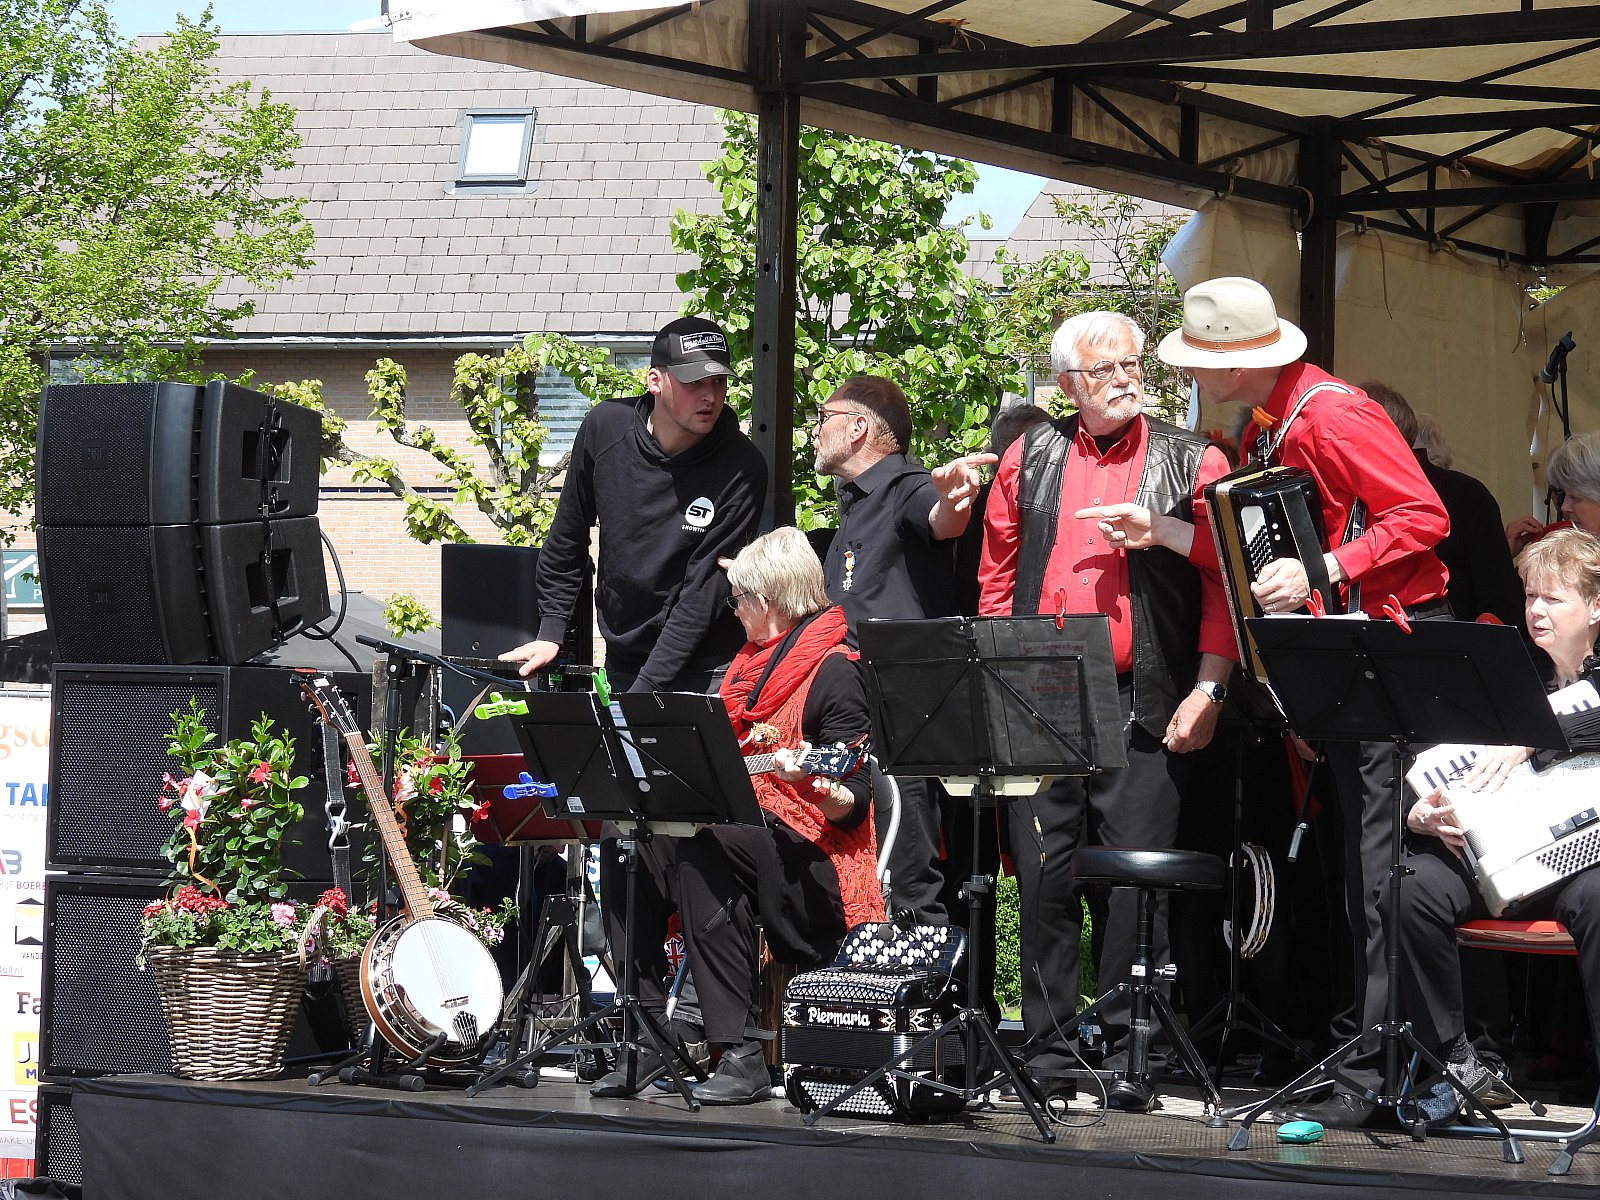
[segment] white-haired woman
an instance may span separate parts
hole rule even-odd
[[[701,1103],[745,1104],[766,1094],[769,1084],[762,1045],[752,1034],[757,1019],[757,915],[777,958],[811,964],[831,957],[850,925],[883,918],[867,770],[858,770],[841,779],[807,774],[796,765],[796,753],[807,746],[864,745],[870,729],[866,696],[855,656],[845,645],[846,624],[842,611],[827,601],[821,565],[804,535],[795,528],[781,528],[754,540],[727,565],[732,605],[749,638],[728,669],[721,693],[736,731],[749,754],[776,752],[781,768],[752,778],[767,827],[709,826],[678,848],[679,902],[692,978],[695,982],[707,1041],[723,1050],[715,1075],[693,1089]]]

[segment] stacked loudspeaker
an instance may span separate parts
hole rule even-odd
[[[41,403],[37,451],[36,501],[41,584],[57,662],[242,663],[330,613],[317,518],[321,420],[316,412],[231,384],[214,382],[203,387],[166,383],[51,386]]]
[[[174,823],[158,806],[172,714],[196,700],[218,741],[247,735],[251,722],[264,712],[296,739],[296,771],[312,780],[297,796],[307,811],[284,855],[303,898],[331,885],[332,867],[324,830],[327,787],[317,727],[302,703],[291,670],[239,665],[330,612],[317,511],[321,419],[312,411],[233,385],[148,384],[51,386],[40,407],[36,486],[40,574],[56,662],[53,672],[40,1059],[42,1081],[36,1170],[68,1183],[83,1183],[68,1086],[74,1076],[171,1071],[170,1046],[154,984],[137,963],[141,909],[163,893],[168,866],[160,851]],[[368,721],[371,688],[365,675],[346,673],[333,677]]]

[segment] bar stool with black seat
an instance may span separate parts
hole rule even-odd
[[[1214,890],[1224,885],[1225,866],[1218,856],[1192,851],[1111,847],[1082,847],[1073,852],[1072,875],[1079,885],[1099,883],[1136,890],[1135,944],[1130,979],[1113,985],[1063,1027],[1062,1036],[1070,1036],[1087,1016],[1124,991],[1130,995],[1130,1023],[1127,1070],[1109,1087],[1108,1105],[1127,1111],[1150,1111],[1156,1101],[1148,1065],[1148,1054],[1153,1032],[1152,1015],[1165,1031],[1182,1066],[1205,1092],[1207,1120],[1218,1123],[1221,1098],[1183,1026],[1179,1024],[1169,1001],[1160,989],[1160,982],[1174,980],[1177,971],[1171,964],[1157,966],[1152,962],[1155,916],[1162,892]]]

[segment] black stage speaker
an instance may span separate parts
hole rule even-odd
[[[75,1188],[83,1185],[82,1156],[78,1126],[71,1107],[71,1088],[61,1084],[41,1084],[37,1096],[34,1174]]]
[[[154,979],[135,962],[140,948],[140,920],[145,906],[165,894],[161,881],[75,876],[51,876],[46,879],[40,1058],[42,1075],[55,1078],[120,1073],[159,1073],[171,1071],[170,1043]]]
[[[264,712],[295,739],[296,772],[311,779],[297,794],[306,815],[291,832],[299,844],[285,849],[285,867],[309,881],[332,881],[332,865],[325,832],[326,782],[320,729],[303,701],[292,670],[278,667],[150,667],[57,665],[52,675],[53,697],[47,817],[47,869],[75,872],[165,876],[170,866],[159,852],[176,824],[172,814],[158,809],[163,773],[175,771],[178,764],[166,752],[172,712],[187,708],[191,696],[207,714],[207,725],[222,741],[248,735],[251,723]],[[330,677],[345,692],[364,727],[371,726],[371,685],[367,675],[339,671]],[[353,792],[346,792],[350,820],[360,819],[366,809]],[[352,863],[360,863],[361,846],[352,846]]]
[[[318,507],[321,419],[315,411],[229,383],[215,381],[202,386],[168,383],[54,385],[44,389],[38,424],[36,497],[38,522],[43,525],[149,525],[220,524],[315,515]]]
[[[321,621],[331,613],[317,517],[302,517],[278,521],[199,526],[165,525],[39,526],[37,540],[45,610],[58,661],[169,664],[245,661],[306,626]]]
[[[441,653],[450,658],[493,660],[499,653],[536,638],[539,624],[536,581],[539,548],[480,544],[445,544],[441,546]],[[587,571],[561,655],[568,662],[588,665],[593,659],[593,608],[591,574]],[[512,725],[504,719],[489,721],[470,720],[460,730],[463,753],[522,753]],[[484,685],[447,671],[442,678],[442,700],[459,722],[464,708]],[[587,678],[576,682],[587,689]]]

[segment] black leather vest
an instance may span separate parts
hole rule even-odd
[[[1133,638],[1133,718],[1151,734],[1161,739],[1176,707],[1193,685],[1199,662],[1200,573],[1187,559],[1161,547],[1128,552]],[[1017,615],[1037,614],[1045,569],[1056,541],[1064,462],[1079,421],[1074,416],[1030,428],[1025,436],[1018,490],[1020,541],[1012,611]],[[1207,440],[1179,428],[1146,418],[1148,427],[1146,455],[1135,502],[1155,512],[1193,522],[1192,493]]]

